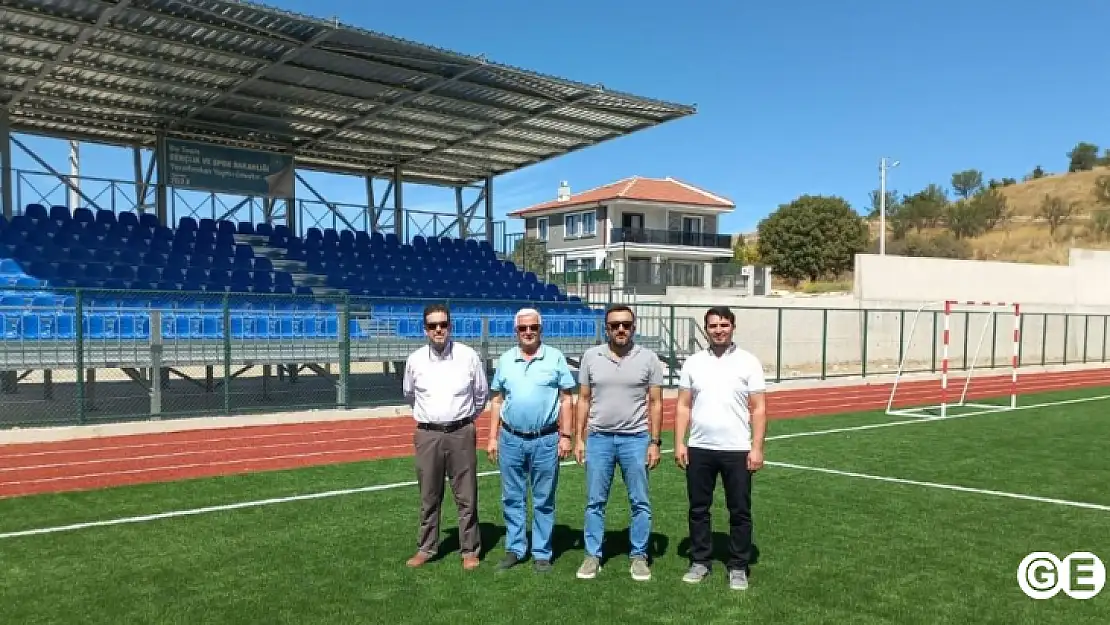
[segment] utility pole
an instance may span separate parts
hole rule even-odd
[[[901,161],[894,160],[888,164],[888,157],[882,157],[880,163],[880,222],[879,255],[885,255],[886,223],[886,182],[887,170],[898,166]]]

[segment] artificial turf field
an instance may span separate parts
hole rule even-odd
[[[506,573],[493,570],[503,551],[497,474],[480,477],[484,562],[479,571],[467,572],[460,567],[450,494],[445,502],[443,558],[415,571],[403,565],[414,549],[418,499],[410,459],[395,459],[0,500],[0,623],[224,624],[399,623],[839,623],[1110,623],[1110,588],[1084,602],[1061,594],[1045,602],[1029,599],[1017,588],[1017,565],[1031,551],[1092,551],[1110,565],[1110,389],[1023,395],[1021,410],[930,420],[896,418],[872,412],[771,421],[765,468],[756,475],[754,493],[755,537],[759,552],[747,592],[729,591],[720,564],[708,580],[694,587],[679,581],[687,565],[685,484],[668,453],[651,477],[654,511],[653,578],[649,583],[630,580],[627,556],[627,506],[620,478],[615,480],[608,514],[607,561],[598,579],[585,581],[573,577],[582,556],[583,470],[575,464],[561,469],[555,571],[536,575],[528,563]],[[332,495],[27,536],[12,532],[333,491]],[[718,491],[714,519],[719,546],[725,545],[723,495]],[[890,427],[826,431],[887,423]],[[494,470],[481,453],[481,469]]]

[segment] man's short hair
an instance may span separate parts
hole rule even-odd
[[[531,308],[522,308],[515,313],[514,318],[514,325],[518,323],[521,317],[530,316],[536,316],[538,322],[542,327],[542,317],[538,310]]]
[[[735,326],[735,314],[726,306],[715,306],[708,309],[704,317],[704,322],[707,327],[709,325],[709,316],[716,316],[728,320],[732,326]]]
[[[611,313],[616,312],[627,312],[632,315],[633,322],[635,322],[636,317],[634,311],[628,306],[624,304],[612,304],[606,309],[605,314],[605,318],[607,322]]]
[[[440,312],[445,314],[448,322],[451,321],[450,311],[446,305],[441,303],[435,303],[427,305],[423,312],[423,319],[426,323],[429,315],[435,313]]]

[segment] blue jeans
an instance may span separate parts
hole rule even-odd
[[[584,534],[585,551],[588,556],[601,557],[607,503],[616,467],[620,466],[630,505],[630,517],[629,537],[631,548],[630,557],[646,556],[652,523],[652,513],[648,489],[648,470],[646,464],[646,455],[650,439],[648,434],[615,434],[589,433],[586,442],[585,467],[587,486],[587,502],[585,511]]]
[[[555,518],[555,504],[559,470],[558,446],[559,436],[557,432],[534,439],[521,438],[502,429],[499,434],[499,466],[501,475],[503,516],[506,526],[506,549],[523,559],[528,549],[526,533],[528,490],[531,486],[533,506],[531,553],[534,560],[550,560],[552,556],[552,534]]]

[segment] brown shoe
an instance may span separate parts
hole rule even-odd
[[[429,555],[422,552],[419,552],[413,556],[406,562],[406,566],[412,568],[416,568],[421,566],[427,562],[430,559]]]
[[[463,557],[463,568],[466,570],[473,570],[479,567],[479,559],[475,556],[472,555]]]

